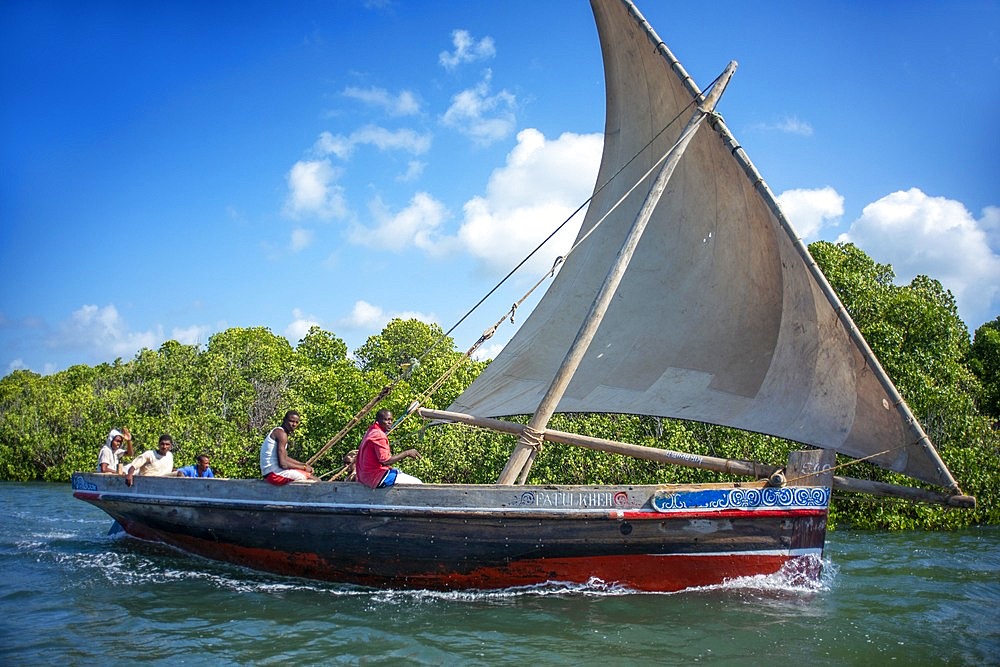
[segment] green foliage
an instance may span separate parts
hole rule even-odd
[[[307,334],[296,347],[297,359],[300,363],[316,369],[328,368],[336,364],[347,360],[347,345],[339,338],[333,334],[322,330],[317,326],[312,326]]]
[[[293,380],[291,374],[293,351],[287,339],[275,335],[264,327],[246,328],[232,328],[211,337],[206,351],[201,355],[198,378],[201,389],[200,401],[218,406],[220,416],[227,421],[234,421],[245,433],[255,433],[265,427],[280,409]]]
[[[1000,315],[994,320],[984,324],[976,330],[973,342],[968,355],[968,367],[981,383],[982,389],[979,400],[980,409],[982,413],[991,417],[1000,425]]]
[[[432,396],[423,396],[422,404],[427,407],[443,407],[448,405],[478,374],[485,364],[463,359],[464,355],[456,351],[453,339],[444,335],[443,330],[436,324],[429,325],[414,319],[407,320],[395,319],[388,323],[380,335],[372,337],[355,353],[362,372],[383,375],[388,381],[402,375],[407,378],[400,384],[411,390],[399,392],[411,396],[421,395],[441,377],[451,372],[448,378]],[[404,401],[393,411],[400,413],[409,401]]]
[[[317,452],[386,386],[395,388],[375,409],[387,407],[400,418],[416,398],[426,407],[446,408],[487,364],[466,359],[439,326],[397,318],[350,356],[344,341],[315,326],[295,347],[265,328],[232,328],[214,335],[204,348],[167,341],[157,350],[142,349],[133,360],[70,368],[48,376],[18,370],[0,380],[0,480],[67,480],[74,470],[92,470],[109,429],[127,426],[134,434],[136,453],[154,447],[160,432],[174,436],[177,465],[187,465],[201,452],[211,455],[216,474],[232,477],[257,477],[260,440],[288,409],[297,409],[304,418],[290,445],[291,455],[304,461]],[[920,275],[907,285],[895,285],[891,266],[878,264],[853,245],[818,242],[809,249],[966,493],[978,497],[975,511],[837,494],[831,509],[831,524],[882,529],[946,528],[1000,523],[1000,430],[993,428],[1000,410],[1000,318],[980,327],[972,344],[951,295],[936,281]],[[694,423],[638,415],[555,415],[549,428],[620,441],[710,456],[782,464],[796,444],[766,436]],[[416,447],[424,458],[402,462],[402,468],[430,483],[495,483],[515,444],[515,437],[457,425],[429,426],[411,415],[392,432],[394,450]],[[666,465],[547,441],[535,460],[528,482],[538,484],[646,484],[715,482],[726,476],[698,469]],[[374,415],[368,413],[316,463],[319,472],[339,470],[343,454],[356,447]],[[854,464],[847,475],[888,482],[909,483],[898,476],[866,464]]]

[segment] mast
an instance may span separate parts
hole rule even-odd
[[[698,107],[682,133],[678,142],[671,150],[652,185],[623,244],[574,340],[527,427],[523,431],[516,446],[498,480],[498,484],[512,484],[517,480],[525,480],[532,464],[532,455],[543,441],[545,429],[582,360],[599,327],[657,204],[687,147],[703,120],[713,112],[737,66],[736,61],[731,61],[716,84]]]

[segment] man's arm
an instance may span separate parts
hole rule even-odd
[[[409,449],[390,457],[381,463],[384,465],[389,466],[407,458],[421,459],[419,452],[415,449]]]
[[[134,457],[132,437],[130,432],[127,427],[122,427],[123,440],[125,441],[126,445],[126,449],[125,454],[129,457]]]
[[[312,467],[293,458],[287,454],[287,435],[282,428],[275,437],[279,466],[284,469],[297,469],[308,473],[312,473]]]
[[[129,465],[126,472],[126,482],[127,486],[132,486],[134,474],[145,464],[147,460],[146,453],[144,453],[133,460]]]

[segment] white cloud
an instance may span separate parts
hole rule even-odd
[[[322,132],[311,150],[318,157],[325,157],[332,154],[341,159],[348,159],[359,145],[372,145],[383,151],[400,150],[417,155],[427,152],[431,146],[432,139],[430,134],[421,134],[409,129],[392,131],[382,127],[370,124],[362,127],[347,136],[332,134],[328,132]]]
[[[979,221],[959,202],[941,197],[930,197],[917,188],[890,194],[864,208],[861,216],[836,240],[856,244],[877,261],[891,264],[899,280],[906,283],[919,273],[938,280],[955,296],[963,320],[973,330],[985,322],[994,319],[1000,311],[1000,256],[995,248],[1000,220],[1000,209],[992,207],[985,208]]]
[[[467,252],[489,273],[510,268],[518,263],[575,210],[591,193],[599,165],[603,142],[601,135],[582,135],[567,133],[550,142],[538,130],[528,129],[518,134],[518,143],[508,155],[505,166],[492,172],[484,194],[465,203],[463,220],[456,234],[447,237],[442,230],[450,215],[444,204],[425,192],[418,192],[403,211],[393,212],[378,198],[370,206],[374,224],[370,227],[356,227],[349,238],[357,244],[397,251],[415,246],[438,258],[459,251]],[[568,249],[582,221],[582,213],[556,237],[547,249],[534,259],[531,268],[537,276],[550,269],[555,257]]]
[[[171,331],[171,339],[185,345],[200,345],[207,340],[211,332],[207,326],[194,325],[183,328],[173,328]]]
[[[333,168],[329,160],[300,161],[295,164],[287,175],[287,181],[289,192],[286,199],[284,210],[285,215],[292,218],[315,217],[326,220],[346,217],[347,211],[342,188],[333,183],[340,176],[339,171]]]
[[[395,95],[390,94],[387,90],[375,87],[365,89],[354,87],[349,87],[342,91],[344,95],[383,109],[391,116],[401,116],[414,115],[420,113],[420,104],[414,93],[408,90],[404,90]]]
[[[380,199],[376,199],[369,205],[375,223],[374,228],[358,227],[351,231],[350,240],[358,244],[385,250],[398,251],[413,245],[432,254],[440,254],[442,249],[437,238],[437,231],[449,215],[445,206],[425,192],[419,192],[413,196],[407,208],[393,214]]]
[[[46,341],[50,348],[69,350],[83,350],[96,359],[104,360],[113,359],[118,357],[129,358],[142,348],[156,349],[165,338],[160,327],[153,331],[139,332],[131,332],[113,304],[101,308],[95,305],[85,305],[72,313],[69,319],[62,322],[56,327],[56,332]]]
[[[409,162],[405,173],[398,176],[396,180],[400,182],[412,182],[420,178],[423,173],[426,166],[425,162],[413,160]]]
[[[583,135],[567,133],[549,142],[539,130],[527,129],[517,134],[518,145],[508,154],[505,166],[494,171],[489,180],[485,194],[468,201],[464,207],[464,221],[458,233],[459,243],[491,272],[510,268],[518,263],[590,196],[597,175],[604,138],[597,134]],[[531,270],[538,276],[550,269],[555,257],[568,251],[582,221],[582,211],[547,247],[532,260]]]
[[[329,132],[323,131],[317,139],[312,148],[312,153],[317,156],[322,157],[333,155],[341,159],[347,159],[353,151],[354,145],[349,137],[341,135],[334,135]]]
[[[297,252],[309,246],[312,242],[314,235],[312,231],[304,228],[294,228],[291,235],[290,246],[293,252]]]
[[[813,135],[813,129],[810,123],[800,120],[794,116],[787,116],[777,121],[770,123],[758,123],[753,125],[751,129],[766,131],[773,131],[809,137]]]
[[[373,305],[363,300],[355,301],[351,314],[341,322],[350,328],[357,329],[368,329],[373,328],[388,321],[381,308]]]
[[[474,87],[462,91],[453,97],[451,105],[442,118],[443,123],[470,137],[478,145],[487,146],[509,136],[516,128],[516,96],[504,90],[494,95],[490,94],[491,73],[487,71],[482,81]]]
[[[454,52],[443,51],[439,55],[439,62],[446,69],[451,70],[462,64],[488,59],[494,57],[496,53],[493,37],[485,37],[477,42],[467,30],[453,30],[452,37]]]
[[[307,315],[297,308],[292,310],[293,321],[286,327],[284,335],[294,346],[307,335],[310,329],[314,326],[322,326],[316,317],[311,315]]]
[[[988,206],[983,209],[982,216],[979,222],[980,227],[987,236],[987,242],[990,247],[994,249],[1000,248],[1000,207],[994,206]]]
[[[484,345],[475,351],[472,356],[473,360],[480,361],[491,360],[496,358],[505,346],[506,342],[497,342]]]
[[[437,317],[433,314],[428,314],[412,311],[386,312],[380,307],[369,303],[363,300],[357,300],[350,315],[339,322],[338,326],[342,326],[347,329],[366,332],[373,334],[381,331],[388,322],[393,319],[415,319],[428,323],[437,323]]]
[[[844,198],[831,187],[826,187],[819,189],[796,189],[786,191],[777,196],[778,203],[793,227],[802,239],[809,241],[816,240],[822,228],[835,225],[844,213]]]
[[[131,359],[142,349],[157,350],[166,340],[175,340],[184,345],[201,345],[209,336],[212,330],[208,326],[196,325],[185,327],[174,327],[167,336],[162,326],[158,325],[147,331],[133,331],[114,305],[100,306],[89,304],[81,307],[72,313],[69,318],[57,324],[52,334],[45,341],[47,347],[54,350],[74,352],[73,356],[82,356],[81,363],[103,363],[117,358]],[[46,364],[46,372],[55,372],[54,364]]]

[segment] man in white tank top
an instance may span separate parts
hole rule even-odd
[[[281,485],[294,481],[317,481],[311,466],[291,458],[287,453],[288,438],[300,424],[301,418],[297,411],[291,410],[285,414],[282,425],[271,430],[263,442],[260,451],[260,468],[262,476],[272,484]]]

